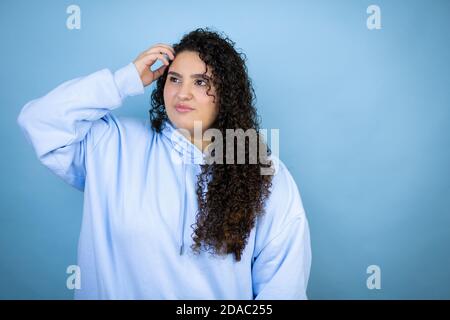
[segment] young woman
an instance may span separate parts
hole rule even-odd
[[[173,47],[163,44],[154,45],[129,64],[113,73],[106,69],[63,83],[45,96],[27,103],[18,117],[18,122],[41,162],[69,184],[84,192],[84,211],[79,242],[78,261],[81,272],[81,288],[76,290],[74,298],[83,299],[305,299],[311,261],[311,254],[308,224],[296,184],[285,165],[269,152],[268,157],[258,156],[256,164],[250,162],[249,148],[245,149],[245,163],[208,161],[213,156],[225,159],[226,155],[210,148],[217,140],[195,133],[195,123],[201,124],[201,134],[212,128],[223,134],[223,146],[227,145],[226,129],[259,129],[253,91],[243,57],[235,50],[233,42],[225,36],[207,29],[198,29],[187,34]],[[149,120],[115,117],[111,111],[120,107],[126,97],[144,93],[144,88],[156,80],[156,86],[152,96]],[[268,166],[278,164],[273,175],[262,174],[262,169]],[[158,60],[164,63],[155,71],[150,68]]]

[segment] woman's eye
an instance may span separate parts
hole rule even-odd
[[[208,85],[207,84],[205,80],[199,80],[201,79],[195,81],[196,85],[204,86]]]
[[[171,77],[170,76],[169,81],[176,83],[178,83],[179,79],[178,79],[174,77]]]

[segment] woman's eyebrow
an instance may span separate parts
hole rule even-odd
[[[208,80],[211,78],[207,75],[203,74],[193,74],[189,77],[196,79],[194,78],[199,78]],[[180,78],[182,78],[184,77],[180,74],[174,71],[170,71],[167,73],[175,76],[176,76]]]

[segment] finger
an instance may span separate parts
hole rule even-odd
[[[174,57],[175,53],[175,50],[170,46],[162,44],[158,44],[151,47],[146,51],[144,52],[150,52],[161,51],[164,47],[164,49],[169,51]]]
[[[164,47],[155,47],[148,50],[147,53],[166,53],[170,60],[171,60],[175,59],[175,55],[171,50]]]
[[[156,47],[147,51],[147,53],[166,53],[171,60],[174,60],[175,56],[172,52],[172,51],[164,47]]]
[[[144,60],[148,66],[150,66],[154,64],[156,60],[160,60],[164,65],[169,65],[169,61],[167,59],[163,54],[157,53],[149,53],[147,56],[143,57]]]

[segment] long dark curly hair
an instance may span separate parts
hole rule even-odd
[[[234,164],[226,163],[225,154],[222,163],[202,164],[196,188],[199,209],[196,215],[196,223],[191,226],[195,228],[192,238],[194,242],[191,248],[199,254],[201,247],[214,254],[223,255],[233,253],[236,260],[240,261],[250,233],[255,224],[257,216],[264,214],[264,202],[269,196],[272,183],[272,175],[261,175],[261,168],[271,168],[271,162],[268,157],[271,151],[263,140],[262,136],[258,133],[258,146],[263,145],[266,152],[258,153],[256,164],[250,164],[249,157],[248,138],[245,142],[245,164],[236,164],[236,149]],[[207,68],[211,68],[212,82],[216,90],[217,103],[219,108],[217,117],[211,127],[221,131],[224,139],[223,146],[227,145],[226,136],[226,129],[253,129],[258,132],[260,128],[258,115],[254,105],[256,97],[245,64],[246,56],[235,49],[235,43],[222,33],[215,32],[208,28],[201,28],[184,35],[179,43],[174,45],[175,54],[185,51],[197,52]],[[152,127],[157,132],[161,132],[164,122],[168,120],[164,104],[163,93],[169,67],[157,81],[151,96],[151,107],[149,111]]]

